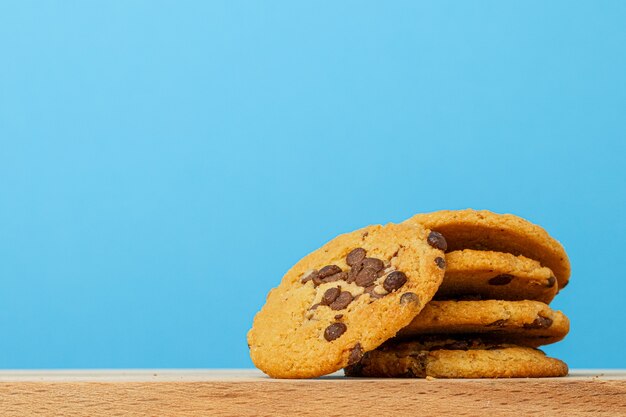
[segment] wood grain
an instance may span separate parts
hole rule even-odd
[[[626,416],[626,371],[575,371],[567,378],[531,379],[465,380],[351,379],[336,375],[312,380],[272,380],[255,371],[195,371],[148,370],[140,371],[0,371],[0,417],[47,416],[174,416],[355,416],[359,415],[430,416],[449,414],[464,416],[490,415],[517,416],[530,414],[571,416],[586,415]]]

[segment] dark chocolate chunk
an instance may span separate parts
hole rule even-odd
[[[514,277],[512,275],[508,274],[501,274],[490,279],[488,282],[491,285],[498,286],[502,285],[506,285],[510,283]]]
[[[347,291],[342,291],[334,301],[330,304],[330,308],[333,310],[341,310],[345,308],[353,301],[353,297],[351,293]]]
[[[372,268],[367,267],[361,270],[356,277],[355,281],[357,285],[364,287],[371,285],[377,278],[377,271]]]
[[[341,320],[343,318],[343,314],[338,314],[334,316],[334,319],[337,320]]]
[[[335,340],[344,334],[347,330],[347,326],[343,323],[337,322],[338,323],[333,323],[326,328],[324,332],[324,337],[328,342]]]
[[[362,248],[357,248],[353,250],[352,250],[347,256],[346,260],[348,265],[351,266],[357,265],[361,263],[366,256],[366,251]]]
[[[320,305],[320,303],[317,303],[313,305],[309,308],[309,310],[313,310],[317,309]]]
[[[553,321],[552,319],[545,317],[539,316],[531,323],[527,323],[523,325],[524,328],[529,329],[543,329],[548,328],[552,325]]]
[[[348,361],[348,365],[352,365],[360,361],[364,353],[362,347],[358,342],[352,349],[349,355]]]
[[[313,279],[314,277],[318,275],[318,271],[316,270],[314,270],[309,273],[305,275],[301,278],[301,282],[304,283],[308,282],[308,281]]]
[[[446,263],[445,259],[441,257],[437,257],[435,260],[435,262],[440,269],[445,269],[446,267]]]
[[[407,280],[407,276],[403,272],[399,271],[393,271],[386,277],[383,283],[383,288],[389,292],[395,291],[400,288],[405,284]]]
[[[384,264],[382,260],[375,258],[365,258],[362,262],[364,268],[369,268],[367,267],[374,269],[376,272],[381,271],[384,269]]]
[[[340,288],[334,287],[326,290],[322,297],[321,302],[322,305],[329,305],[334,301],[336,300],[339,295],[341,291]]]
[[[435,231],[431,231],[427,239],[428,244],[438,249],[445,251],[447,250],[447,243],[445,237],[440,233]]]
[[[416,294],[412,292],[406,292],[401,296],[400,300],[400,304],[405,305],[411,303],[419,303],[419,296]]]
[[[547,281],[547,286],[548,288],[552,288],[555,284],[556,282],[556,278],[554,276],[550,276]]]
[[[327,265],[320,269],[318,273],[319,277],[323,279],[329,276],[342,272],[341,268],[335,265]]]

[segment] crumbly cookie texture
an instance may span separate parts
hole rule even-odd
[[[523,256],[516,256],[508,253],[467,249],[448,252],[445,259],[447,266],[443,282],[434,299],[452,299],[460,297],[473,296],[479,299],[518,300],[535,300],[549,303],[554,297],[558,290],[556,279],[552,271],[538,262]]]
[[[553,310],[542,302],[529,300],[519,301],[484,300],[480,301],[432,301],[428,303],[421,313],[412,320],[410,324],[398,333],[398,338],[413,338],[428,334],[488,334],[492,337],[510,341],[512,343],[535,347],[556,342],[563,339],[569,331],[569,320],[562,312]]]
[[[548,234],[543,228],[517,216],[510,214],[498,214],[485,210],[464,209],[466,210],[446,210],[423,214],[418,214],[404,222],[411,224],[418,223],[429,229],[440,232],[446,238],[449,251],[466,249],[487,250],[510,253],[516,255],[522,255],[528,258],[536,260],[553,271],[560,290],[567,285],[571,271],[570,262],[562,245]]]
[[[255,317],[252,328],[248,334],[248,343],[253,364],[270,376],[280,378],[307,378],[331,373],[360,360],[364,352],[374,349],[408,324],[433,297],[443,278],[445,264],[441,247],[446,244],[442,236],[424,229],[421,225],[402,224],[370,226],[338,237],[302,259],[286,273],[278,287],[269,292],[266,303]]]
[[[372,352],[367,352],[359,362],[344,369],[346,376],[365,377],[382,377],[489,378],[540,377],[558,377],[568,375],[568,366],[560,360],[548,357],[541,350],[509,344],[495,344],[476,339],[440,339],[395,343],[388,343]]]

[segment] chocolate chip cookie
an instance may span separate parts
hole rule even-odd
[[[556,278],[550,269],[542,266],[539,262],[522,256],[517,256],[507,253],[466,249],[457,251],[448,252],[445,259],[447,266],[443,282],[434,299],[453,299],[462,296],[475,296],[481,299],[518,300],[536,300],[548,303],[553,299],[557,292]]]
[[[303,378],[319,376],[333,372],[358,361],[364,353],[377,347],[410,322],[434,295],[443,278],[445,264],[441,247],[445,245],[445,239],[439,234],[430,232],[418,224],[371,226],[337,237],[302,259],[286,273],[278,287],[270,291],[266,303],[256,316],[248,336],[251,358],[257,367],[272,377],[287,378]]]
[[[399,338],[413,338],[428,334],[488,334],[493,337],[508,341],[512,343],[535,347],[556,342],[563,339],[569,331],[569,319],[559,311],[555,311],[545,304],[538,301],[517,301],[484,300],[480,301],[432,301],[426,305],[420,314],[413,319],[410,324],[397,333]]]
[[[552,269],[560,290],[567,285],[571,271],[569,260],[562,245],[548,234],[543,228],[517,216],[510,214],[498,214],[485,210],[465,209],[467,210],[446,210],[423,214],[418,214],[404,222],[411,224],[418,223],[429,229],[439,232],[447,239],[447,251],[455,251],[465,249],[487,250],[510,253],[514,255],[520,255],[539,261],[542,265]]]
[[[548,357],[542,351],[532,348],[519,346],[512,344],[495,344],[477,339],[443,339],[436,340],[416,341],[400,343],[388,343],[375,350],[365,353],[362,360],[344,369],[346,376],[363,377],[407,377],[422,378],[426,377],[445,378],[504,378],[527,377],[558,377],[568,375],[568,366],[560,360]]]

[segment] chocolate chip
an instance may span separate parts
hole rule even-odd
[[[318,271],[316,270],[312,270],[307,273],[301,278],[301,282],[304,283],[305,283],[312,279],[318,275]]]
[[[362,262],[363,267],[366,268],[371,268],[375,270],[376,272],[381,271],[384,269],[384,264],[382,260],[375,258],[365,258]]]
[[[360,264],[366,256],[366,251],[362,248],[356,248],[351,251],[346,257],[346,261],[349,266],[352,266]]]
[[[313,305],[309,308],[309,310],[313,310],[317,309],[320,305],[320,303],[317,303]]]
[[[385,297],[383,296],[385,295],[376,293],[374,290],[376,286],[377,285],[373,284],[365,288],[365,293],[369,294],[371,298],[375,299],[379,299]]]
[[[524,328],[529,329],[544,329],[548,328],[552,325],[553,321],[552,319],[546,317],[538,316],[532,323],[528,323],[523,325]]]
[[[487,324],[487,327],[503,327],[506,325],[507,321],[506,319],[500,319],[502,320],[498,320],[489,324]]]
[[[400,288],[405,284],[407,280],[407,276],[403,272],[399,271],[394,271],[389,274],[385,279],[383,283],[383,288],[389,292],[395,291]]]
[[[348,273],[346,280],[348,282],[354,282],[356,278],[360,272],[363,268],[362,263],[360,263],[353,266],[352,267]]]
[[[372,268],[367,267],[360,271],[355,280],[356,284],[363,287],[366,287],[372,284],[377,278],[377,271]]]
[[[445,237],[440,233],[435,231],[431,231],[427,239],[428,244],[438,249],[445,251],[447,250],[447,243]]]
[[[337,320],[341,320],[343,318],[343,314],[338,314],[334,316],[334,319]]]
[[[312,279],[314,286],[316,287],[324,283],[324,279],[321,277],[320,276],[318,272],[317,275],[316,273]]]
[[[320,269],[318,273],[318,276],[323,279],[329,276],[342,272],[341,268],[335,265],[327,265]]]
[[[324,337],[328,342],[335,340],[344,334],[347,330],[347,326],[343,323],[337,322],[338,323],[333,323],[326,328],[324,332]]]
[[[547,281],[547,288],[551,288],[555,285],[556,281],[556,278],[554,276],[550,276]]]
[[[326,283],[336,281],[343,280],[347,279],[348,275],[348,273],[346,272],[339,272],[339,273],[328,276],[322,280]]]
[[[335,287],[326,290],[322,297],[321,302],[322,305],[329,305],[334,301],[336,300],[339,295],[341,291],[339,288]]]
[[[497,286],[502,285],[506,285],[510,283],[514,277],[512,275],[508,274],[501,274],[490,279],[488,282],[491,285]]]
[[[360,344],[361,343],[357,343],[352,349],[349,355],[348,361],[348,365],[352,365],[360,361],[363,355],[363,350]]]
[[[412,292],[406,292],[401,296],[400,300],[400,304],[405,305],[411,303],[419,303],[419,296],[416,294]]]
[[[347,291],[342,291],[336,299],[330,304],[330,308],[333,310],[341,310],[345,308],[353,301],[353,297],[351,293]]]
[[[436,265],[441,269],[445,269],[446,267],[446,263],[445,259],[441,257],[437,257],[435,260]]]

